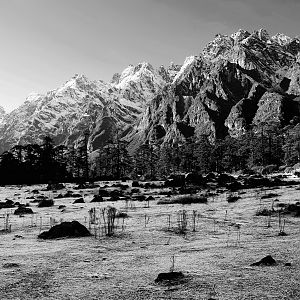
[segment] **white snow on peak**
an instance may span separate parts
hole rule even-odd
[[[232,36],[230,36],[235,42],[239,42],[241,41],[251,35],[250,34],[248,31],[247,31],[243,29],[239,29],[238,31],[230,35]]]
[[[138,102],[143,105],[158,95],[166,84],[166,82],[161,75],[158,70],[155,70],[151,64],[146,62],[143,62],[136,65],[137,66],[130,65],[122,72],[118,82],[115,86],[120,92],[121,96],[126,99],[134,102]]]
[[[183,65],[182,66],[180,70],[174,78],[173,83],[177,83],[182,80],[189,71],[193,68],[194,64],[198,61],[199,57],[197,56],[190,56],[186,58]]]
[[[292,37],[291,39],[290,37],[286,35],[281,33],[277,33],[276,35],[272,36],[272,38],[271,39],[279,44],[279,45],[284,46],[288,44],[292,41]]]
[[[26,101],[33,102],[31,101],[36,101],[38,99],[43,95],[41,94],[36,92],[32,92],[26,97]]]
[[[267,30],[266,30],[262,28],[260,29],[259,30],[254,32],[255,34],[256,32],[260,40],[266,41],[270,40],[270,36]]]

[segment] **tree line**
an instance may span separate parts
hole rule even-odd
[[[203,135],[198,138],[192,137],[184,141],[171,144],[159,144],[155,142],[149,142],[142,145],[131,155],[128,151],[128,142],[121,139],[116,135],[101,149],[94,155],[89,155],[88,146],[88,134],[85,134],[77,146],[67,147],[63,145],[55,146],[51,137],[45,137],[42,144],[17,145],[0,155],[0,184],[23,184],[57,182],[106,180],[128,178],[135,178],[156,179],[165,178],[173,173],[190,172],[196,173],[221,172],[232,172],[240,170],[245,171],[265,168],[271,166],[275,169],[283,165],[288,166],[294,165],[300,161],[300,125],[293,126],[291,125],[284,128],[276,124],[262,124],[253,128],[238,138],[228,136],[211,143],[207,136]]]

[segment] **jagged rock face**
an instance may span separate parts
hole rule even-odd
[[[13,145],[18,144],[37,143],[41,141],[45,135],[51,135],[57,144],[73,144],[87,130],[91,133],[89,142],[92,149],[101,146],[110,136],[112,131],[117,126],[125,129],[131,126],[141,111],[125,101],[118,101],[118,90],[108,84],[98,81],[89,81],[85,76],[75,76],[61,87],[55,90],[49,92],[45,95],[37,94],[30,95],[22,106],[9,114],[5,115],[3,120],[0,124],[0,152],[7,150]]]
[[[120,74],[116,73],[109,84],[99,81],[90,81],[83,76],[76,76],[61,87],[44,95],[32,94],[20,108],[4,116],[0,124],[0,153],[15,144],[38,143],[45,134],[53,136],[57,143],[74,144],[86,129],[90,132],[89,145],[92,150],[99,148],[110,138],[113,130],[118,127],[124,137],[131,142],[132,152],[138,146],[148,141],[157,141],[163,143],[182,141],[190,137],[205,135],[212,141],[226,135],[239,136],[251,126],[271,121],[286,124],[300,117],[300,38],[290,38],[280,33],[272,37],[264,29],[252,32],[241,30],[229,36],[219,34],[205,47],[200,55],[188,57],[182,66],[172,64],[166,68],[162,66],[157,70],[148,63],[142,63],[135,66],[131,65]]]
[[[119,91],[120,97],[136,103],[140,106],[143,107],[156,96],[161,93],[166,84],[166,80],[169,78],[164,79],[161,75],[159,71],[154,69],[152,65],[148,63],[141,63],[135,66],[131,65],[125,69],[119,77],[115,86]],[[115,76],[115,82],[117,77]]]
[[[5,115],[2,121],[0,116],[0,153],[17,144],[40,143],[45,135],[50,135],[57,144],[75,145],[87,130],[89,134],[89,146],[91,150],[100,149],[112,136],[117,128],[120,136],[130,132],[136,121],[149,101],[162,92],[166,85],[176,74],[177,67],[173,65],[165,69],[166,79],[161,76],[160,72],[147,63],[142,63],[135,66],[130,66],[121,73],[114,75],[110,84],[102,81],[90,81],[84,76],[76,75],[59,88],[43,95],[34,93],[29,96],[23,105],[9,114]]]
[[[234,136],[240,135],[252,125],[275,120],[284,124],[289,122],[296,114],[300,115],[298,107],[299,84],[300,80],[298,39],[292,39],[281,34],[271,37],[265,30],[261,29],[252,33],[242,30],[229,36],[219,34],[204,49],[201,55],[188,57],[182,67],[166,90],[152,102],[146,110],[139,124],[131,135],[133,147],[147,140],[158,140],[163,143],[183,140],[191,136],[207,135],[211,141],[223,137],[228,133]]]

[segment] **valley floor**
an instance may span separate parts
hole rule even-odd
[[[210,196],[207,204],[178,205],[180,204],[157,205],[157,201],[163,197],[158,189],[141,189],[142,193],[154,196],[155,200],[150,201],[150,208],[143,202],[135,202],[126,209],[125,201],[89,203],[97,189],[82,190],[85,201],[83,204],[73,204],[74,199],[69,198],[55,199],[55,206],[47,208],[39,208],[32,202],[31,207],[36,214],[22,217],[10,215],[9,220],[13,230],[9,233],[4,232],[0,233],[0,299],[65,299],[119,299],[229,299],[300,299],[300,219],[284,215],[286,236],[279,236],[278,217],[274,215],[268,228],[268,217],[254,215],[260,207],[270,208],[274,198],[260,199],[259,193],[276,193],[280,203],[293,203],[300,200],[298,186],[289,186],[270,190],[248,189],[240,193],[241,199],[233,203],[226,202],[226,192]],[[55,222],[77,220],[88,227],[88,210],[93,207],[99,208],[112,205],[130,215],[123,224],[119,218],[119,226],[114,237],[106,237],[97,226],[91,225],[91,231],[96,237],[50,240],[39,240],[36,235],[50,227],[50,216]],[[27,197],[32,195],[32,190],[45,188],[44,185],[26,187],[0,187],[1,202],[6,198],[28,203]],[[186,278],[180,283],[171,285],[154,283],[158,273],[170,271],[174,255],[174,271],[182,271]],[[183,209],[187,211],[188,219],[188,231],[186,235],[176,233],[178,212]],[[279,263],[274,266],[255,267],[249,265],[270,254]],[[1,209],[0,214],[0,229],[4,227],[5,214],[15,209]],[[193,232],[192,216],[194,210],[197,215],[195,229]],[[53,198],[54,193],[45,191],[40,193]],[[58,209],[58,205],[67,205],[64,210]],[[68,184],[67,189],[72,190],[74,185]],[[240,239],[238,239],[239,230],[236,224],[240,224]],[[291,266],[284,265],[291,262]]]

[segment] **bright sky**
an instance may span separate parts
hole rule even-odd
[[[9,111],[20,105],[30,92],[44,92],[56,88],[76,74],[85,74],[88,78],[109,81],[114,73],[120,72],[130,64],[146,61],[157,67],[162,64],[168,65],[171,61],[182,64],[186,56],[198,54],[202,49],[217,33],[230,34],[242,28],[250,31],[264,27],[272,34],[281,32],[293,37],[300,34],[300,0],[0,0],[0,105]]]

